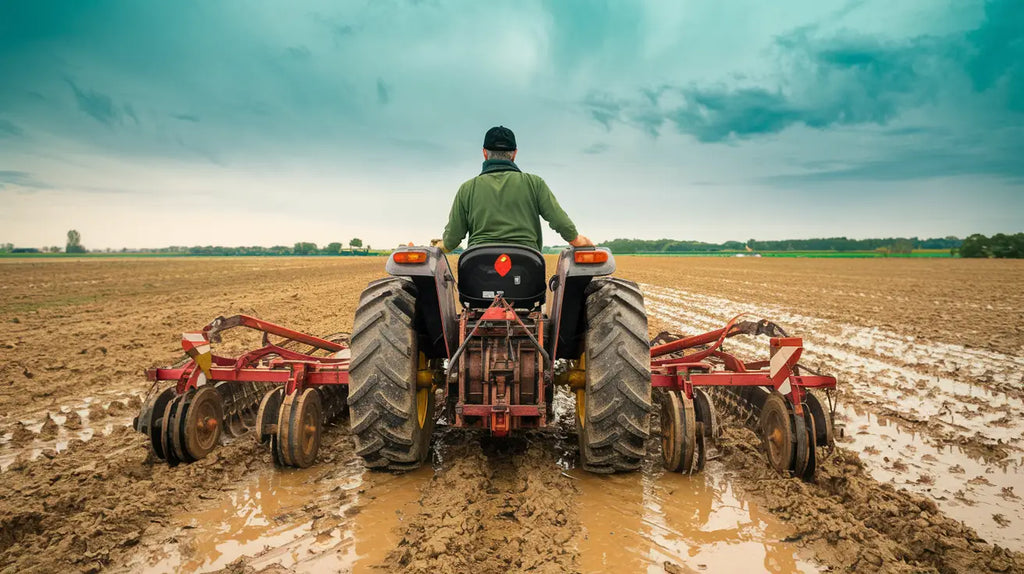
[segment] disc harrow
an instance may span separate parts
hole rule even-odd
[[[136,430],[148,436],[153,456],[172,465],[193,462],[207,456],[221,441],[222,436],[238,437],[254,429],[257,441],[271,446],[274,461],[281,466],[308,467],[314,463],[319,450],[323,425],[346,411],[348,355],[348,334],[340,333],[321,338],[294,331],[247,315],[219,317],[201,330],[182,334],[182,346],[189,358],[173,367],[147,369],[146,376],[154,385],[134,423]],[[241,326],[263,333],[262,347],[235,357],[226,357],[212,353],[212,344],[221,342],[222,332]],[[271,342],[271,335],[280,339]]]
[[[689,337],[663,332],[651,344],[652,387],[661,390],[661,428],[663,465],[671,472],[693,473],[702,470],[707,457],[707,448],[721,436],[716,404],[760,435],[768,464],[782,475],[812,480],[816,471],[819,448],[827,455],[834,449],[834,406],[830,394],[837,384],[834,377],[813,373],[797,364],[803,350],[802,338],[788,337],[780,327],[766,320],[740,321],[745,315],[737,315],[722,329]],[[769,337],[769,360],[745,361],[724,350],[725,340],[740,335]],[[815,392],[829,395],[827,411]]]
[[[146,370],[154,386],[134,427],[148,436],[154,456],[171,464],[194,462],[208,455],[225,436],[235,437],[252,430],[258,443],[268,445],[277,466],[308,467],[316,462],[324,425],[347,410],[350,353],[347,334],[338,333],[321,339],[242,314],[228,318],[220,317],[201,330],[182,334],[182,346],[189,358],[175,367]],[[797,364],[804,348],[800,338],[789,336],[775,324],[764,320],[742,321],[739,315],[721,329],[688,337],[663,332],[650,345],[650,383],[660,401],[662,462],[669,471],[690,474],[700,472],[722,433],[721,409],[760,435],[768,464],[782,475],[812,480],[818,465],[819,450],[826,456],[834,447],[832,394],[837,379],[811,371]],[[233,358],[212,353],[212,344],[221,342],[221,333],[238,326],[263,332],[262,347]],[[738,335],[769,337],[769,359],[748,362],[723,349],[725,341]],[[587,367],[582,360],[558,380],[578,387]],[[417,376],[428,386],[437,383],[435,373],[421,362]],[[820,396],[827,396],[827,409]]]

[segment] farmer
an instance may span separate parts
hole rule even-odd
[[[514,162],[517,152],[515,136],[509,128],[498,126],[487,130],[483,144],[483,166],[481,174],[462,184],[456,195],[442,239],[432,241],[432,245],[441,246],[446,253],[458,247],[464,237],[469,234],[468,246],[490,243],[508,243],[526,246],[542,252],[541,217],[565,240],[575,247],[592,246],[592,242],[585,236],[578,234],[576,227],[561,207],[544,180],[535,175],[522,172]]]

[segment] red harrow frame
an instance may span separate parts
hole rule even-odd
[[[349,358],[346,334],[319,338],[243,314],[226,318],[219,317],[199,331],[183,333],[182,346],[189,358],[177,367],[147,369],[146,376],[154,384],[134,428],[149,437],[153,455],[172,464],[195,461],[209,454],[219,443],[223,428],[235,436],[253,428],[258,442],[270,444],[277,465],[307,467],[314,463],[319,449],[323,423],[346,409]],[[716,441],[721,432],[713,398],[745,417],[745,423],[760,431],[769,464],[782,474],[811,479],[816,468],[816,446],[832,450],[834,405],[829,394],[828,410],[811,390],[833,391],[837,379],[819,374],[804,375],[797,362],[803,351],[801,338],[788,337],[778,326],[767,321],[739,321],[739,315],[721,329],[687,337],[662,332],[651,346],[651,386],[662,391],[660,416],[663,465],[672,472],[700,472],[706,459],[706,440]],[[262,346],[235,358],[212,354],[212,344],[221,342],[221,333],[240,326],[262,333]],[[770,359],[746,362],[723,349],[726,340],[737,335],[770,336]],[[555,380],[579,391],[584,366],[578,364]],[[282,338],[271,343],[270,336]]]

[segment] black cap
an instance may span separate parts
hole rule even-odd
[[[517,147],[514,133],[508,127],[500,126],[490,128],[486,133],[483,144],[484,149],[496,151],[515,151]]]

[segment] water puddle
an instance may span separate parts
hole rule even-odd
[[[797,558],[797,547],[783,539],[792,532],[771,515],[739,497],[727,480],[721,478],[724,470],[712,460],[703,473],[691,476],[663,472],[659,469],[629,475],[597,476],[578,470],[572,472],[582,490],[578,509],[585,536],[580,548],[582,571],[593,572],[816,572],[818,568]]]
[[[175,516],[171,524],[176,534],[160,548],[150,550],[131,567],[155,573],[206,572],[220,569],[242,557],[257,570],[275,564],[294,572],[321,572],[328,571],[369,572],[371,565],[381,562],[398,543],[396,528],[407,514],[414,513],[422,485],[434,472],[429,468],[401,475],[367,472],[357,459],[344,465],[327,468],[291,469],[268,468],[259,470],[242,486],[225,493],[216,493],[218,501],[199,511]]]
[[[1024,524],[1024,505],[1020,502],[1024,494],[1024,457],[1020,456],[989,464],[952,445],[937,446],[926,442],[921,434],[908,429],[898,421],[877,416],[862,408],[842,405],[836,417],[846,425],[846,439],[841,444],[859,454],[874,479],[933,498],[948,515],[970,525],[986,540],[1011,548],[1024,548],[1024,530],[1013,525]]]

